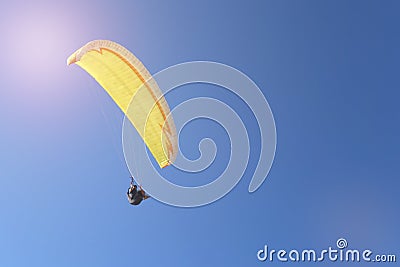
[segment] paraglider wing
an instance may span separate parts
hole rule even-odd
[[[108,93],[134,126],[141,136],[152,154],[162,169],[175,161],[177,150],[176,129],[167,103],[154,79],[151,79],[151,75],[141,62],[130,52],[122,46],[114,42],[106,40],[96,40],[90,42],[79,49],[68,58],[67,63],[68,65],[76,63],[94,77],[98,82]]]

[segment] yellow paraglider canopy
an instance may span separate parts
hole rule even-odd
[[[106,40],[96,40],[88,43],[79,49],[68,58],[67,63],[69,65],[75,63],[79,65],[98,81],[124,113],[139,133],[161,168],[167,166],[175,160],[177,152],[177,144],[176,129],[167,103],[154,79],[151,79],[151,75],[141,62],[130,52],[122,46],[114,42]]]

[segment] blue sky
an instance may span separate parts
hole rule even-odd
[[[399,253],[399,173],[400,126],[398,65],[399,59],[399,3],[394,1],[202,1],[197,3],[186,1],[39,1],[27,4],[23,1],[2,1],[0,23],[2,62],[0,76],[0,217],[0,266],[122,266],[128,263],[154,266],[259,266],[272,264],[257,261],[256,254],[265,244],[276,249],[325,249],[341,237],[346,238],[351,248],[370,249],[379,253]],[[213,86],[197,84],[167,96],[172,107],[186,99],[197,96],[215,97],[231,105],[244,119],[253,142],[248,169],[240,182],[229,195],[214,203],[200,208],[187,209],[172,207],[150,199],[135,209],[127,203],[125,193],[129,182],[120,139],[123,115],[89,75],[76,66],[66,66],[66,58],[80,46],[93,39],[109,39],[122,44],[142,60],[152,74],[174,64],[196,60],[210,60],[230,65],[244,72],[261,88],[273,111],[277,129],[277,152],[270,174],[258,191],[249,195],[247,189],[257,161],[259,138],[255,122],[248,108],[240,100]],[[214,167],[196,178],[194,184],[207,182],[223,168],[230,150],[226,135],[220,127],[208,121],[197,121],[189,125],[180,142],[188,157],[196,157],[198,140],[213,136],[221,148]],[[182,173],[175,177],[178,182],[189,178]],[[326,266],[344,265],[339,263],[324,262]],[[304,266],[310,263],[289,263]]]

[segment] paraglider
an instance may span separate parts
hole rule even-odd
[[[147,195],[141,186],[139,186],[140,190],[138,192],[137,187],[138,186],[134,184],[134,182],[133,177],[131,177],[131,181],[130,186],[128,189],[127,194],[128,202],[132,205],[138,205],[144,200],[149,198],[150,196]]]
[[[174,162],[177,154],[177,137],[175,125],[168,105],[161,91],[149,72],[139,60],[130,52],[122,46],[114,42],[106,40],[96,40],[88,43],[72,54],[67,60],[67,64],[77,64],[89,73],[104,89],[111,97],[136,129],[161,168],[163,168]]]

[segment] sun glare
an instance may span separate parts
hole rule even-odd
[[[63,49],[71,36],[72,31],[69,27],[68,23],[63,15],[56,12],[36,10],[25,10],[23,15],[8,17],[6,28],[8,32],[6,41],[7,45],[7,54],[8,62],[14,73],[17,73],[32,82],[43,80],[43,75],[48,79],[52,79],[57,78],[58,74],[65,64],[65,49]]]

